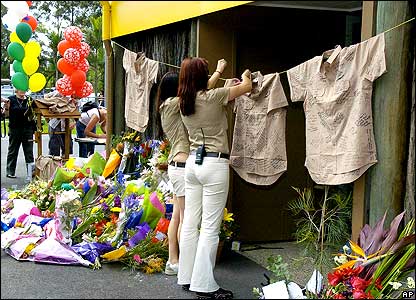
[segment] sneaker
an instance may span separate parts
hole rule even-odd
[[[197,295],[197,299],[233,299],[233,294],[231,291],[220,288],[216,291],[207,293],[201,292],[196,292]]]
[[[178,271],[178,263],[176,264],[172,264],[168,261],[166,264],[165,270],[165,274],[168,275],[177,275]]]
[[[6,177],[11,178],[16,178],[16,176],[15,175],[7,174]]]

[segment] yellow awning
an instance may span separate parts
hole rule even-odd
[[[110,30],[110,36],[103,31],[103,38],[105,39],[117,37],[172,23],[199,16],[213,12],[249,3],[254,1],[101,1],[108,3],[111,7],[110,18],[103,18],[103,26]],[[111,22],[111,24],[104,24],[107,22]]]

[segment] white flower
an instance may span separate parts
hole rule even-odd
[[[335,256],[334,259],[335,262],[341,265],[347,262],[348,262],[347,256],[342,254],[343,255],[337,256]]]
[[[415,282],[413,278],[412,277],[408,277],[407,280],[407,284],[408,288],[414,289],[415,287]]]
[[[402,283],[398,282],[389,282],[389,284],[393,286],[391,287],[395,290],[399,289],[402,285]]]

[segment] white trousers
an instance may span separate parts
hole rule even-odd
[[[210,157],[205,157],[202,165],[195,164],[195,155],[190,155],[186,161],[185,174],[185,205],[184,218],[181,233],[178,278],[178,285],[190,284],[190,290],[198,292],[211,292],[216,291],[219,287],[214,278],[214,270],[219,239],[219,233],[228,194],[229,186],[229,159]]]

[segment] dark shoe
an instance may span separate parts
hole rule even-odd
[[[11,178],[16,178],[16,176],[15,175],[7,174],[6,177]]]
[[[182,289],[185,291],[189,291],[190,287],[190,284],[184,284],[186,285],[182,285]]]
[[[231,299],[233,298],[233,294],[231,291],[220,288],[217,291],[211,292],[210,293],[196,292],[197,296],[197,299]]]

